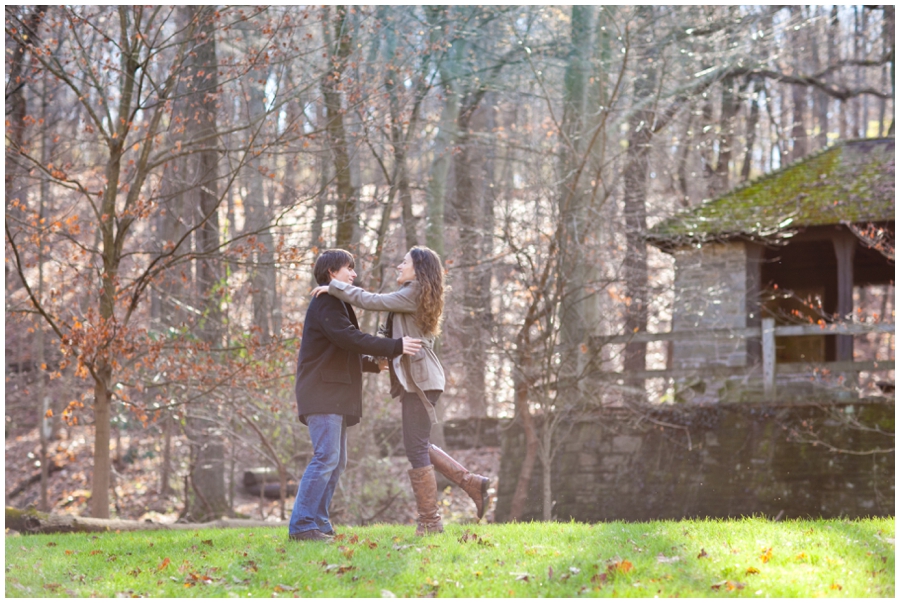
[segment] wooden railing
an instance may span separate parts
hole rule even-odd
[[[640,332],[632,334],[596,338],[597,344],[610,344],[647,343],[657,341],[708,341],[717,339],[760,338],[762,347],[762,381],[766,395],[775,395],[775,375],[780,374],[805,374],[816,368],[836,372],[885,371],[894,370],[894,360],[848,361],[809,363],[776,363],[775,337],[820,335],[858,335],[870,333],[895,333],[894,323],[836,323],[776,326],[773,318],[764,318],[760,327],[723,329],[673,331],[660,333]],[[604,376],[623,379],[674,378],[694,376],[699,373],[711,377],[724,377],[745,375],[751,367],[743,366],[714,366],[621,372],[603,372]]]

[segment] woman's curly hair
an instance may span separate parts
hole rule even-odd
[[[415,316],[415,322],[425,335],[437,337],[440,333],[440,326],[444,304],[444,270],[439,256],[430,248],[422,246],[416,246],[411,248],[409,252],[413,262],[413,266],[420,289],[419,299]]]

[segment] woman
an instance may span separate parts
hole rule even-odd
[[[422,341],[422,348],[417,354],[404,360],[394,359],[390,362],[391,393],[394,398],[399,397],[402,405],[402,429],[406,455],[413,467],[408,471],[416,500],[418,516],[416,535],[443,531],[438,505],[435,469],[465,491],[475,502],[478,519],[483,517],[488,500],[489,479],[470,472],[442,450],[429,442],[431,426],[434,421],[434,406],[444,389],[445,379],[442,367],[433,349],[435,338],[439,335],[443,304],[443,268],[438,254],[426,247],[416,246],[409,250],[398,267],[398,292],[374,295],[348,283],[332,280],[329,285],[317,287],[312,293],[316,296],[327,293],[359,308],[389,312],[385,334],[392,338],[413,337]]]

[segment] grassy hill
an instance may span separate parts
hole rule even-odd
[[[437,596],[441,597],[708,596],[783,597],[894,597],[894,518],[771,522],[762,518],[598,524],[556,523],[450,525],[444,534],[415,538],[412,525],[383,525],[338,529],[339,539],[333,544],[289,542],[284,528],[23,536],[6,536],[6,597],[144,596],[157,597],[392,597]]]

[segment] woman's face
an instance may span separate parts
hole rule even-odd
[[[397,284],[402,284],[416,279],[416,276],[412,259],[410,253],[407,253],[401,263],[397,267],[398,273]]]

